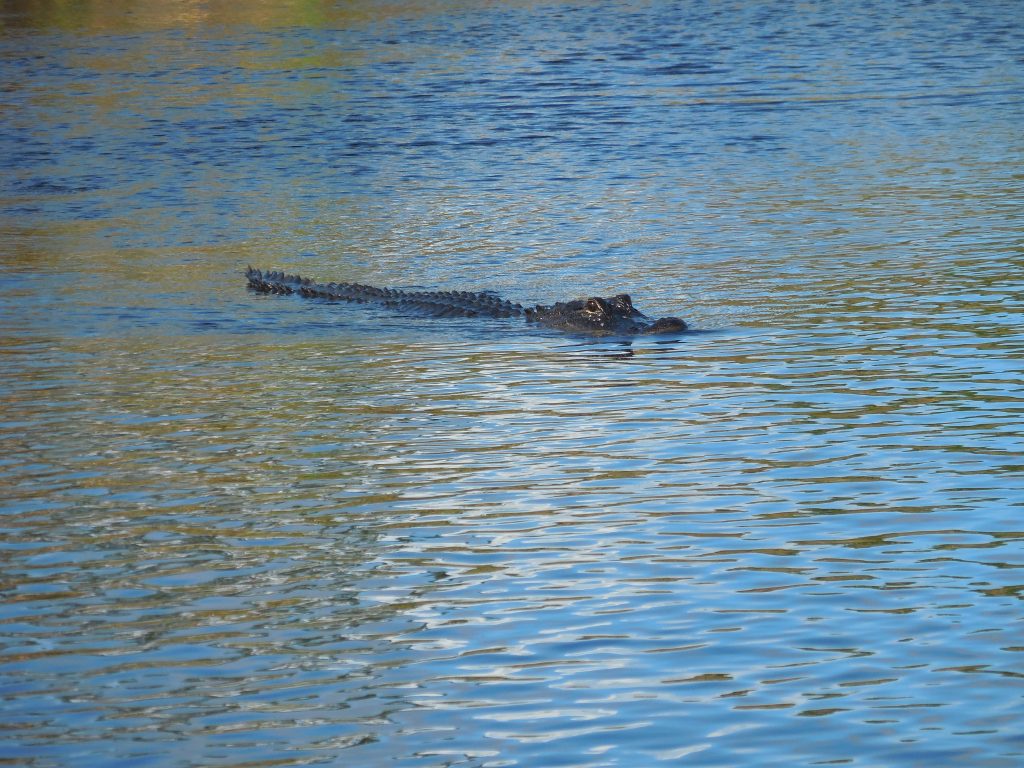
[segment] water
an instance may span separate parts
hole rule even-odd
[[[0,582],[0,763],[31,766],[255,766],[1020,765],[1023,761],[1022,486],[1024,34],[1019,3],[804,4],[570,3],[260,3],[5,4],[0,19],[0,260],[2,567]],[[368,308],[246,293],[241,272],[247,264],[369,284],[494,291],[525,303],[627,291],[649,315],[680,314],[697,330],[677,339],[583,339],[505,321],[421,319]]]

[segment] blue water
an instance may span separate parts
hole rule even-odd
[[[598,766],[693,765],[1018,766],[1024,763],[1024,439],[1024,29],[1020,2],[882,4],[453,2],[172,4],[116,1],[94,4],[4,4],[0,25],[0,764],[33,766]],[[681,315],[694,330],[678,338],[587,339],[506,320],[426,318],[379,308],[247,293],[242,272],[248,263],[333,280],[392,286],[493,291],[524,304],[627,291],[648,315]]]

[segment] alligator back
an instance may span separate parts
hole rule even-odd
[[[287,294],[298,294],[306,297],[362,303],[373,303],[396,309],[407,309],[438,317],[468,317],[483,316],[500,318],[524,316],[525,311],[522,306],[491,294],[460,291],[415,291],[387,288],[351,283],[321,283],[296,275],[289,275],[282,272],[263,272],[250,266],[245,272],[250,289],[264,293]]]

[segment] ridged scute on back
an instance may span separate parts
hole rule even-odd
[[[431,316],[450,317],[464,316],[517,317],[523,314],[522,306],[488,293],[461,291],[415,291],[392,288],[384,288],[354,283],[318,283],[307,278],[278,271],[264,272],[249,266],[245,273],[250,289],[264,293],[287,294],[298,294],[306,297],[362,303],[376,303],[390,308],[415,310]]]

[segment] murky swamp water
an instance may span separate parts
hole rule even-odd
[[[7,3],[0,6],[0,527],[0,764],[35,766],[356,766],[925,765],[1020,766],[1024,760],[1024,540],[1021,432],[1024,398],[1024,33],[1020,2],[886,4],[453,2]],[[434,319],[360,306],[247,293],[241,273],[247,264],[376,285],[493,291],[524,303],[626,292],[650,315],[680,314],[695,330],[678,338],[588,339],[530,327],[516,320]]]

